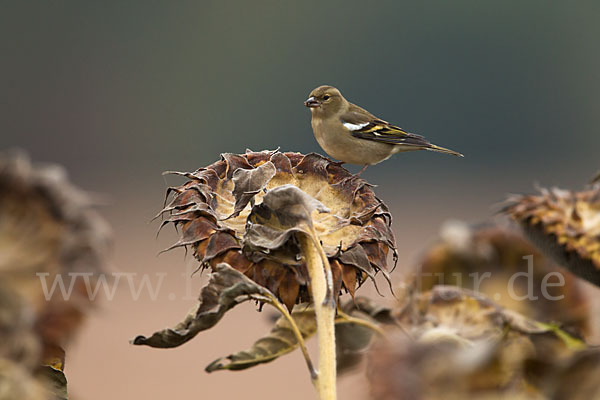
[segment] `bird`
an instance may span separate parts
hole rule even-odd
[[[327,85],[317,87],[311,91],[304,105],[310,109],[312,117],[311,124],[315,138],[323,150],[330,156],[344,163],[362,165],[363,169],[357,174],[359,176],[370,166],[386,160],[396,153],[419,150],[427,150],[449,154],[460,157],[464,157],[461,153],[432,144],[423,136],[407,132],[401,128],[375,116],[368,111],[346,100],[337,88]]]

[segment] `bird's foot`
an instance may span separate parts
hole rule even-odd
[[[366,165],[354,176],[359,177],[360,177],[363,172],[369,167],[369,165]]]

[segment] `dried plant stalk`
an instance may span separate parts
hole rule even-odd
[[[313,238],[307,235],[299,237],[301,248],[307,264],[311,284],[312,296],[314,304],[317,323],[317,330],[319,346],[319,374],[316,384],[319,394],[320,400],[336,400],[336,354],[335,331],[335,314],[336,310],[335,303],[331,297],[332,289],[327,283],[326,272],[329,266],[324,264],[324,260],[321,256],[318,247],[320,244],[314,242]]]

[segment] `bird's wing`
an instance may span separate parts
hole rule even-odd
[[[391,124],[374,116],[367,111],[352,104],[350,110],[340,116],[340,120],[344,127],[350,131],[351,135],[357,138],[393,145],[401,146],[409,150],[415,150],[422,149],[444,153],[462,157],[463,155],[455,151],[438,146],[431,143],[423,136],[407,132],[397,126]]]
[[[421,147],[429,147],[431,145],[423,136],[409,133],[398,127],[378,118],[363,110],[356,111],[350,110],[342,115],[340,119],[343,125],[351,132],[352,136],[363,139],[396,145],[403,145]]]

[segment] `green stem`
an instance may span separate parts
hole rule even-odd
[[[326,274],[330,271],[327,259],[322,257],[323,252],[317,239],[306,234],[299,237],[300,245],[306,262],[310,280],[310,285],[317,323],[317,332],[319,348],[319,373],[317,385],[320,400],[336,400],[336,362],[335,329],[334,323],[336,310],[335,305],[329,298],[332,294],[333,288],[329,286]]]

